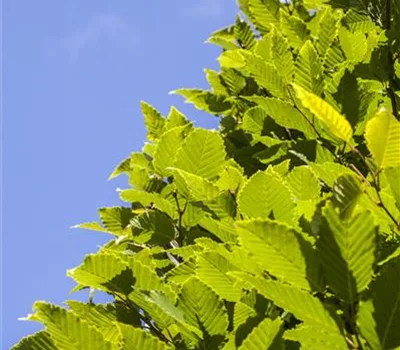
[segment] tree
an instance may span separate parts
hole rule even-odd
[[[208,42],[221,46],[220,71],[206,70],[211,90],[183,89],[174,91],[196,107],[220,118],[219,132],[196,128],[174,107],[165,118],[149,104],[141,103],[148,141],[141,152],[134,152],[117,166],[110,178],[127,174],[130,187],[118,193],[127,206],[99,208],[100,222],[83,223],[78,227],[109,233],[113,239],[94,254],[86,256],[82,264],[67,272],[77,283],[75,290],[101,291],[113,296],[113,303],[101,304],[67,301],[68,309],[38,301],[27,319],[41,322],[46,329],[23,339],[13,349],[67,350],[90,349],[324,349],[394,349],[400,347],[400,117],[400,2],[396,0],[295,0],[282,3],[277,0],[239,0],[241,12],[234,24],[213,33]]]

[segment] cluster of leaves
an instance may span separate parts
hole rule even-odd
[[[28,319],[41,322],[46,330],[23,339],[13,350],[142,349],[218,349],[229,350],[290,349],[398,349],[400,345],[400,118],[400,2],[388,0],[294,0],[285,4],[275,0],[239,0],[243,18],[238,17],[235,24],[214,33],[208,41],[221,47],[220,71],[205,70],[211,90],[183,89],[175,91],[196,107],[220,118],[219,132],[194,127],[175,107],[166,118],[150,105],[141,103],[149,140],[140,152],[134,152],[115,169],[110,178],[126,173],[131,187],[118,193],[127,206],[100,208],[100,222],[83,223],[78,227],[109,233],[114,238],[95,254],[87,255],[82,264],[67,272],[77,283],[76,290],[102,291],[114,297],[112,303],[100,304],[68,301],[65,308],[38,301]]]

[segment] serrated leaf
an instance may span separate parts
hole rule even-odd
[[[321,56],[324,57],[331,46],[334,40],[337,36],[338,30],[339,17],[337,13],[328,8],[325,8],[319,22],[318,31],[318,39],[317,48]]]
[[[223,81],[220,76],[216,71],[209,69],[205,69],[206,77],[209,84],[212,89],[212,93],[219,95],[229,95],[228,91]]]
[[[244,115],[243,118],[242,126],[244,130],[248,131],[257,135],[261,135],[264,128],[264,122],[267,116],[267,113],[262,108],[258,107],[254,107],[247,110]]]
[[[257,83],[257,84],[266,89],[273,95],[283,99],[287,98],[288,93],[287,90],[287,84],[284,79],[279,73],[273,64],[266,62],[259,56],[257,56],[247,51],[243,50],[241,53],[245,59],[246,64],[245,69],[254,79]]]
[[[294,168],[289,174],[286,179],[286,180],[290,187],[292,192],[298,200],[303,200],[318,199],[320,195],[321,188],[319,184],[318,180],[314,174],[308,166],[300,166]]]
[[[328,285],[342,298],[352,304],[357,299],[357,295],[367,288],[373,276],[373,265],[375,261],[376,230],[373,216],[368,212],[363,212],[351,219],[351,222],[341,222],[339,216],[331,206],[328,206],[323,209],[322,225],[320,229],[317,245],[320,254],[323,267]]]
[[[333,187],[335,182],[341,175],[348,174],[353,175],[354,173],[353,171],[343,165],[337,163],[329,162],[324,162],[322,163],[310,163],[311,170],[315,173],[317,177],[326,183],[329,187]]]
[[[396,202],[396,206],[400,211],[400,183],[399,178],[400,180],[400,166],[396,167],[390,167],[385,169],[385,172],[386,178],[388,182],[393,196]]]
[[[311,268],[318,268],[318,261],[316,255],[310,244],[303,239],[297,232],[285,225],[268,220],[254,219],[250,221],[237,222],[237,229],[240,239],[241,245],[251,253],[262,268],[263,268],[278,279],[308,290],[311,286],[318,288],[318,281],[313,281],[313,276],[308,277],[308,268],[307,263],[315,265]]]
[[[299,342],[303,348],[305,348],[308,350],[320,350],[324,349],[337,350],[345,350],[349,349],[343,336],[338,333],[333,333],[317,327],[304,324],[297,327],[293,329],[286,330],[284,334],[284,338],[288,340],[295,341]]]
[[[271,50],[272,58],[273,62],[277,69],[280,74],[289,82],[293,81],[294,67],[294,62],[292,53],[287,39],[276,30],[273,32],[272,41],[271,39],[272,45]]]
[[[196,129],[186,138],[182,146],[178,151],[176,155],[175,167],[193,174],[209,179],[216,177],[221,171],[224,164],[226,155],[222,138],[218,133],[203,129]]]
[[[178,94],[186,98],[186,103],[191,103],[198,109],[215,115],[219,115],[231,109],[232,105],[228,98],[223,95],[218,95],[214,94],[209,91],[196,89],[179,89],[171,92],[171,93]]]
[[[223,242],[235,242],[237,238],[236,231],[232,220],[223,220],[219,221],[207,216],[199,221],[199,226],[205,229],[217,237]]]
[[[211,252],[205,252],[197,256],[197,277],[214,291],[218,295],[225,300],[235,302],[239,300],[241,295],[241,291],[240,287],[235,285],[235,280],[232,276],[228,276],[227,272],[239,269],[231,263],[225,258],[219,254]]]
[[[200,329],[202,329],[209,335],[225,334],[225,332],[228,326],[228,318],[225,306],[222,300],[206,285],[196,278],[192,277],[183,284],[178,300],[178,308],[184,312],[184,317],[188,323]]]
[[[140,203],[144,208],[149,207],[155,208],[166,213],[172,218],[177,218],[177,209],[171,202],[164,198],[158,193],[150,193],[134,189],[127,189],[120,192],[120,197],[122,201],[133,203]]]
[[[340,139],[348,143],[352,143],[352,137],[353,133],[352,128],[350,124],[345,117],[340,114],[337,110],[324,100],[318,96],[310,92],[308,92],[298,85],[294,85],[297,95],[301,101],[304,106],[308,109],[320,120],[325,123],[331,133]]]
[[[286,11],[281,8],[280,11],[280,21],[281,29],[284,34],[288,38],[290,46],[299,51],[309,37],[309,32],[305,23],[302,19],[293,15],[289,15]]]
[[[122,335],[122,345],[121,350],[140,350],[142,349],[161,350],[173,349],[158,339],[147,332],[138,328],[122,324],[119,324],[118,327]]]
[[[340,44],[343,51],[345,55],[347,60],[357,62],[361,62],[366,54],[367,52],[367,41],[366,37],[364,33],[358,32],[353,33],[349,31],[342,27],[339,30],[339,34]]]
[[[186,116],[173,106],[170,109],[169,114],[168,114],[165,126],[165,130],[169,130],[173,128],[190,124],[189,120],[186,117]]]
[[[381,350],[388,349],[394,349],[400,346],[400,334],[398,331],[400,328],[400,259],[396,259],[388,263],[380,274],[370,288],[372,295],[372,299],[366,301],[361,303],[357,322],[360,329],[361,333],[366,339],[372,348]]]
[[[250,50],[255,46],[256,42],[255,36],[252,29],[251,28],[247,22],[243,20],[238,16],[234,27],[234,34],[237,41],[241,47]]]
[[[83,303],[71,300],[66,302],[73,313],[101,332],[105,340],[114,343],[119,343],[120,334],[118,329],[116,323],[120,321],[128,321],[137,325],[135,326],[140,326],[140,319],[137,311],[131,312],[126,311],[124,316],[121,310],[118,309],[118,304],[109,303],[107,304],[99,304]],[[125,315],[126,319],[122,319]]]
[[[130,293],[132,281],[132,274],[125,263],[116,256],[109,254],[90,254],[85,257],[83,264],[67,271],[67,275],[72,278],[78,283],[87,286],[106,291],[113,290],[126,294]]]
[[[258,172],[249,179],[248,181],[243,187],[238,196],[238,204],[240,212],[246,216],[256,218],[256,217],[267,218],[273,213],[273,216],[276,220],[285,222],[292,225],[296,217],[295,210],[295,205],[292,199],[292,195],[286,186],[277,178],[269,174],[262,172]]]
[[[130,156],[119,163],[110,175],[108,179],[109,180],[115,178],[121,174],[129,172],[131,168],[130,165]]]
[[[257,103],[277,124],[286,128],[298,130],[304,133],[307,138],[315,138],[316,134],[310,123],[300,112],[287,102],[275,98],[255,96],[250,97],[246,97],[247,100]]]
[[[279,0],[248,0],[248,6],[250,15],[256,27],[261,33],[268,32],[273,25],[279,23]]]
[[[32,319],[42,322],[54,343],[58,349],[69,350],[75,350],[79,349],[86,350],[93,350],[97,349],[102,350],[118,349],[110,342],[106,341],[101,333],[94,328],[90,327],[87,323],[72,313],[68,312],[64,309],[53,305],[42,302],[37,302],[33,305],[35,313]]]
[[[298,319],[321,328],[335,333],[339,332],[338,327],[335,321],[326,310],[323,304],[318,298],[314,297],[307,292],[300,290],[296,287],[280,283],[280,282],[252,276],[241,273],[235,273],[233,274],[243,281],[250,284],[260,293],[272,301],[278,306],[293,314]]]
[[[150,141],[155,141],[161,136],[164,131],[165,124],[165,120],[161,114],[153,107],[142,100],[141,104],[141,108],[147,130],[147,136]]]
[[[101,221],[107,231],[116,235],[122,235],[126,234],[126,229],[129,224],[130,220],[133,216],[132,209],[120,206],[118,207],[113,207],[101,208],[98,210]]]
[[[148,210],[142,214],[137,216],[131,220],[132,231],[133,235],[133,239],[135,242],[143,244],[144,243],[148,244],[159,245],[167,244],[175,238],[175,228],[173,220],[169,216],[164,213],[158,211],[152,210]]]
[[[40,331],[32,335],[27,336],[21,339],[18,344],[14,345],[10,350],[57,350],[57,348],[50,336],[48,332],[44,331]]]
[[[395,167],[400,165],[400,123],[388,110],[382,109],[377,112],[373,118],[368,121],[365,132],[365,137],[367,144],[369,150],[373,156],[375,161],[379,168]]]
[[[164,177],[167,177],[171,175],[171,170],[168,168],[173,166],[176,153],[181,146],[189,130],[187,126],[178,126],[180,127],[175,127],[169,130],[162,135],[158,141],[154,155],[153,163],[155,171]]]
[[[333,189],[333,203],[340,211],[340,217],[343,219],[349,218],[354,208],[357,203],[359,197],[362,193],[360,181],[355,175],[346,174],[340,176],[335,182]]]
[[[241,350],[245,350],[274,349],[271,347],[274,342],[275,338],[279,335],[281,329],[282,321],[278,318],[273,320],[266,318],[260,322],[249,334],[238,349]]]
[[[311,41],[309,39],[302,47],[296,60],[295,73],[294,82],[305,90],[312,92],[316,95],[321,95],[323,87],[323,68],[318,54]]]

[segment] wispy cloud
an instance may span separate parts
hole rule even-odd
[[[68,58],[72,61],[76,61],[82,53],[85,50],[97,47],[101,42],[106,41],[108,44],[113,43],[123,47],[127,47],[137,45],[138,41],[138,36],[130,27],[123,17],[117,14],[107,13],[109,14],[97,14],[90,18],[86,24],[74,32],[66,36],[60,40],[57,50],[67,54]]]
[[[192,15],[203,16],[220,16],[224,14],[226,6],[226,5],[223,4],[227,1],[221,0],[200,0],[195,2],[191,2],[192,6],[188,7],[186,12],[187,12]]]

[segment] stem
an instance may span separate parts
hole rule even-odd
[[[357,148],[353,148],[353,152],[355,152],[360,158],[368,169],[372,176],[373,184],[372,182],[372,187],[374,188],[378,198],[378,202],[377,205],[383,209],[399,230],[400,228],[400,222],[397,222],[396,218],[394,217],[388,209],[383,202],[379,189],[379,171],[375,175],[375,173],[371,168],[365,158],[362,154]]]
[[[395,79],[394,60],[391,48],[391,41],[388,44],[388,51],[387,55],[388,65],[388,84],[387,91],[391,102],[393,114],[396,118],[396,119],[400,120],[397,106],[395,90],[394,85],[395,87]],[[384,29],[389,32],[391,25],[391,0],[386,0],[385,13]]]
[[[339,163],[342,163],[340,157],[333,151],[328,147],[325,141],[322,137],[318,130],[317,130],[315,126],[307,117],[297,106],[294,100],[290,90],[288,90],[295,109],[301,114],[314,130],[318,138],[318,139],[322,144],[322,146],[326,148],[335,158]]]
[[[179,218],[178,219],[178,233],[177,242],[179,246],[182,246],[185,237],[184,236],[182,228],[182,218],[186,210],[188,204],[188,200],[187,199],[184,208],[181,210],[178,198],[177,192],[174,192],[173,195],[174,198],[177,206]]]

